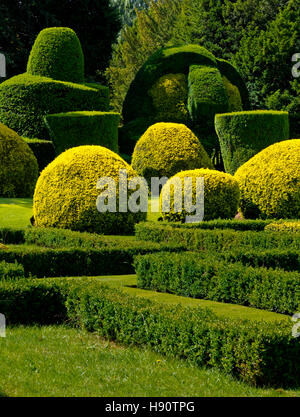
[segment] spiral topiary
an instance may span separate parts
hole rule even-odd
[[[30,148],[18,134],[0,122],[0,197],[31,197],[33,193],[35,184],[38,177],[38,165],[37,160]]]
[[[27,73],[33,75],[46,77],[61,81],[66,81],[76,83],[82,83],[84,80],[84,58],[82,48],[79,40],[76,34],[72,29],[64,27],[51,27],[43,30],[39,33],[32,48],[27,65]]]
[[[144,177],[149,181],[151,177],[170,177],[182,170],[201,168],[213,168],[212,162],[198,139],[189,128],[182,124],[172,123],[158,123],[151,126],[138,141],[135,147],[132,159],[132,167],[136,170],[138,174]]]
[[[204,220],[211,220],[220,218],[225,219],[232,219],[236,214],[238,209],[240,193],[238,184],[234,177],[229,174],[214,170],[206,169],[197,169],[193,170],[183,171],[177,174],[166,183],[163,188],[160,197],[160,208],[163,219],[170,221],[179,221],[184,222],[186,217],[191,214],[184,208],[184,192],[189,192],[185,189],[184,178],[192,178],[192,204],[196,205],[196,178],[204,178]],[[175,187],[169,185],[177,178],[181,179],[182,192],[175,192]],[[168,202],[168,198],[170,198],[170,206],[169,210],[164,210],[164,202]],[[176,204],[182,200],[182,210],[178,212]]]
[[[141,220],[145,220],[146,213],[118,212],[118,197],[119,169],[127,170],[128,179],[136,176],[135,172],[120,156],[108,149],[100,146],[79,146],[68,150],[61,154],[43,170],[38,180],[34,195],[34,215],[36,226],[41,227],[55,227],[81,231],[109,234],[127,234],[133,232],[134,224]],[[96,189],[97,181],[103,177],[109,177],[114,179],[116,184],[117,198],[116,212],[100,213],[96,207],[96,202],[100,192]]]
[[[300,212],[300,139],[293,139],[276,143],[263,150],[249,160],[236,171],[235,177],[240,186],[241,194],[241,208],[245,217],[250,218],[299,218]]]

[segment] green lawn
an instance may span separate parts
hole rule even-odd
[[[10,198],[12,199],[4,198],[0,198],[0,227],[4,227],[23,228],[30,225],[30,219],[32,215],[32,199],[26,198],[21,199],[17,198]],[[149,211],[146,218],[150,221],[156,221],[160,215],[159,213],[152,213],[150,209],[151,208],[150,199],[149,202]]]
[[[132,295],[143,297],[162,303],[171,304],[182,304],[186,306],[193,307],[199,306],[213,311],[217,315],[221,317],[229,317],[233,319],[244,319],[258,321],[282,321],[291,320],[290,316],[285,315],[259,309],[242,306],[236,304],[224,303],[201,299],[197,299],[170,294],[136,288],[136,275],[121,275],[119,276],[87,277],[81,278],[76,277],[67,279],[101,280],[103,283],[121,288]]]
[[[32,215],[32,199],[25,199],[27,198],[19,199],[12,199],[0,198],[0,227],[24,228],[30,224],[30,219]]]
[[[95,335],[62,326],[50,327],[17,327],[7,329],[7,338],[0,338],[0,359],[1,367],[0,396],[34,396],[80,396],[84,397],[95,396],[143,396],[147,397],[158,396],[172,397],[179,396],[196,396],[200,397],[219,396],[300,396],[300,391],[291,391],[268,389],[257,389],[237,381],[233,378],[216,370],[200,369],[189,364],[185,361],[167,358],[154,353],[147,349],[129,348],[111,343]]]

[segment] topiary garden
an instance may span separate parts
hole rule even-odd
[[[136,73],[124,100],[122,117],[109,103],[109,87],[87,81],[84,71],[84,56],[80,41],[73,29],[54,26],[41,31],[30,51],[26,73],[12,77],[0,84],[0,310],[5,316],[9,331],[19,324],[24,332],[36,325],[62,327],[67,323],[75,332],[88,332],[122,345],[122,350],[147,347],[163,357],[187,360],[194,367],[209,373],[212,367],[218,378],[229,378],[246,392],[251,389],[262,395],[297,394],[300,386],[299,339],[290,318],[300,309],[300,139],[289,137],[289,112],[250,108],[248,86],[234,66],[198,44],[170,44],[157,48]],[[157,179],[160,186],[158,196],[151,187]],[[85,350],[98,349],[99,339]],[[32,348],[32,357],[37,354],[38,348]],[[98,358],[87,372],[92,373]],[[113,394],[123,394],[113,386]],[[210,378],[205,373],[204,386]]]

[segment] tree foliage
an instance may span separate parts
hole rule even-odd
[[[86,74],[93,77],[98,69],[100,73],[106,68],[111,55],[111,45],[115,40],[121,26],[117,8],[111,5],[109,0],[0,0],[0,52],[5,54],[7,58],[7,67],[8,77],[21,73],[25,71],[29,52],[38,33],[44,28],[54,26],[63,26],[72,28],[77,34],[81,42],[86,60]]]

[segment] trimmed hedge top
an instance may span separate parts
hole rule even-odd
[[[118,128],[120,117],[119,113],[109,112],[85,111],[80,111],[78,112],[72,112],[53,114],[51,114],[44,117],[45,123],[48,128],[55,147],[56,155],[72,147],[86,145],[98,145],[106,147],[114,152],[118,152]]]
[[[88,84],[78,84],[67,82],[59,81],[44,77],[30,75],[25,73],[11,78],[0,85],[0,121],[17,131],[21,136],[28,137],[49,139],[49,134],[43,120],[44,115],[70,111],[81,111],[88,110],[107,111],[109,108],[109,88],[101,86],[96,86]]]
[[[258,217],[262,218],[293,219],[300,217],[300,139],[293,139],[276,143],[261,151],[238,169],[235,175],[240,187],[241,193],[241,208],[246,218],[254,218]]]
[[[43,76],[57,80],[78,83],[82,83],[84,80],[84,57],[80,42],[76,34],[72,29],[64,27],[53,27],[42,30],[37,37],[31,51],[27,66],[27,73],[32,75]]]

